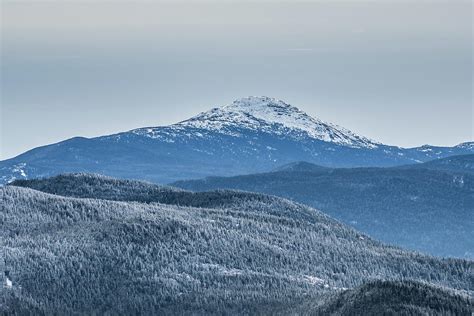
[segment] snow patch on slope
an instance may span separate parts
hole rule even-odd
[[[26,166],[26,163],[18,163],[9,168],[2,168],[1,171],[8,170],[8,176],[2,176],[0,179],[0,183],[10,183],[18,179],[25,179],[29,178],[25,170]]]

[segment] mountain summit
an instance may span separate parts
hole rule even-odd
[[[208,111],[201,113],[189,119],[173,125],[172,126],[178,129],[187,128],[193,128],[222,133],[223,134],[236,135],[236,129],[244,129],[275,134],[275,135],[286,136],[290,135],[294,138],[301,138],[308,137],[317,140],[358,148],[376,148],[379,144],[374,141],[356,134],[342,127],[314,118],[297,108],[280,100],[264,96],[261,97],[253,96],[248,97],[236,100],[229,105],[212,109]],[[140,129],[132,131],[138,134],[154,137],[159,128]]]
[[[0,162],[0,185],[19,179],[26,179],[51,176],[67,172],[79,172],[98,173],[120,178],[130,178],[162,183],[168,183],[178,180],[211,176],[224,176],[269,171],[279,166],[297,161],[305,161],[329,167],[390,166],[420,162],[449,156],[474,153],[474,147],[468,143],[453,147],[441,147],[427,146],[407,149],[381,144],[336,125],[312,117],[295,107],[277,99],[266,97],[247,97],[235,101],[228,105],[210,110],[178,123],[167,126],[140,128],[117,134],[91,138],[77,137],[58,143],[33,149],[14,158]]]

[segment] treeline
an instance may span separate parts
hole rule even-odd
[[[241,210],[253,207],[253,202],[274,203],[280,203],[282,199],[262,194],[229,190],[218,190],[206,192],[192,192],[173,187],[154,184],[142,181],[119,179],[93,174],[75,173],[77,174],[64,174],[44,179],[16,180],[9,186],[27,187],[38,191],[68,197],[97,199],[146,203],[157,203],[180,206],[215,208],[222,208],[237,207]],[[329,221],[335,225],[339,224],[319,211],[285,201],[300,211],[292,213],[285,208],[269,209],[265,211],[278,214],[284,213],[288,216],[303,218],[312,222],[317,214],[319,220]]]

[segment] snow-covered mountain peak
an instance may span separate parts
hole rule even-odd
[[[303,127],[306,121],[314,120],[308,115],[297,108],[277,99],[263,96],[261,97],[253,96],[236,100],[230,104],[221,108],[221,112],[236,113],[240,113],[246,116],[250,116],[258,120],[268,123],[282,124],[288,127],[296,128]]]
[[[246,109],[252,109],[257,111],[262,110],[266,108],[274,108],[287,109],[292,107],[292,106],[282,101],[277,99],[264,96],[251,96],[239,99],[234,101],[229,105],[222,107],[230,110]]]
[[[168,127],[171,131],[166,133],[175,135],[175,132],[191,129],[196,129],[223,134],[238,136],[245,130],[268,133],[282,137],[287,137],[301,139],[305,138],[334,143],[340,145],[359,148],[373,148],[378,147],[379,143],[358,135],[342,127],[312,117],[298,108],[277,99],[264,96],[251,96],[234,101],[230,104],[203,112],[191,118]],[[155,138],[165,137],[169,138],[160,127],[134,130],[134,133]],[[201,132],[196,132],[199,137],[203,136]]]
[[[234,133],[231,128],[248,129],[272,133],[280,135],[294,135],[307,136],[314,139],[354,147],[363,147],[372,148],[377,147],[378,143],[364,137],[359,136],[352,132],[339,126],[312,117],[298,108],[277,99],[264,96],[259,97],[253,96],[235,100],[231,104],[216,108],[206,112],[201,113],[187,120],[174,125],[179,128],[188,127],[198,128],[226,133]]]

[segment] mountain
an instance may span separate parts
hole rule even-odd
[[[409,168],[423,168],[437,170],[474,174],[474,154],[466,155],[460,155],[452,156],[445,158],[438,159],[415,165],[409,165],[405,167]]]
[[[276,311],[296,309],[301,301],[323,302],[324,297],[361,286],[369,280],[401,281],[416,280],[455,291],[464,298],[465,309],[469,307],[467,297],[473,295],[472,274],[473,262],[459,259],[439,259],[383,244],[366,236],[314,209],[283,199],[254,193],[223,191],[193,193],[141,182],[116,180],[105,177],[86,175],[66,175],[35,183],[35,187],[83,198],[55,195],[12,185],[0,188],[0,209],[2,216],[0,239],[4,269],[13,287],[2,289],[0,313],[46,314],[272,314]],[[153,196],[145,202],[141,202],[146,195]]]
[[[166,183],[178,180],[211,176],[224,176],[269,171],[278,166],[296,161],[306,161],[330,167],[389,166],[420,162],[454,155],[474,153],[474,143],[467,143],[452,147],[425,146],[408,149],[384,145],[354,133],[342,127],[313,118],[297,108],[282,101],[266,97],[249,97],[234,101],[229,105],[207,111],[189,119],[169,126],[142,128],[112,135],[92,138],[75,137],[62,142],[33,149],[16,157],[0,162],[0,185],[19,179],[46,177],[62,173],[80,172],[97,173],[121,178],[140,179],[158,183]]]
[[[179,181],[171,184],[184,189],[198,191],[218,189],[233,189],[265,193],[283,197],[320,209],[331,216],[348,224],[382,241],[440,256],[449,256],[474,258],[474,178],[474,174],[427,169],[438,165],[436,161],[423,164],[419,164],[408,167],[335,169],[323,168],[307,163],[290,164],[277,169],[273,172],[229,177],[211,177],[200,180]],[[455,161],[463,161],[463,166],[472,164],[474,155],[456,157]],[[448,169],[456,169],[448,166],[446,160],[440,160],[440,165]]]

